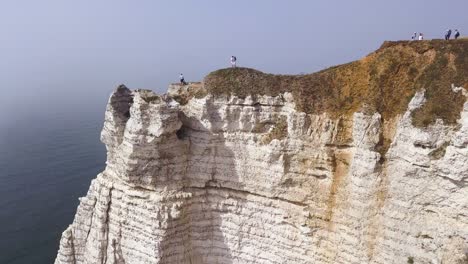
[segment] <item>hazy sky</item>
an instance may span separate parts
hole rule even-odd
[[[237,55],[239,66],[246,66],[273,73],[291,73],[312,72],[323,68],[357,59],[374,50],[385,40],[408,39],[414,31],[423,32],[426,38],[441,38],[448,27],[460,29],[462,34],[468,33],[468,0],[400,0],[386,1],[372,0],[348,1],[324,0],[320,1],[304,0],[300,1],[248,0],[225,1],[215,0],[206,1],[106,0],[0,0],[0,73],[1,79],[0,114],[14,120],[18,113],[31,113],[39,115],[48,111],[66,111],[72,108],[75,114],[92,109],[98,109],[103,111],[108,95],[116,85],[123,83],[132,88],[146,88],[161,92],[166,90],[168,83],[176,81],[180,72],[184,73],[187,81],[200,80],[210,71],[228,66],[230,55]]]

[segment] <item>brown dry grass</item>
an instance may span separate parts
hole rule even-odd
[[[138,89],[134,92],[138,92],[143,100],[147,103],[157,103],[161,102],[161,97],[153,92],[153,91],[145,89]]]
[[[460,40],[447,42],[440,39],[432,41],[413,41],[385,42],[382,47],[361,60],[346,64],[337,66],[312,74],[295,76],[291,75],[276,75],[263,73],[254,69],[242,68],[231,68],[218,70],[209,74],[204,81],[204,85],[207,91],[215,95],[234,95],[242,97],[261,94],[274,96],[284,92],[291,92],[295,98],[298,110],[308,113],[318,114],[326,112],[335,117],[351,114],[364,108],[371,111],[377,111],[383,116],[384,120],[388,120],[405,111],[410,100],[418,90],[425,88],[427,101],[422,107],[413,113],[413,124],[422,127],[432,124],[438,117],[448,124],[454,124],[459,116],[466,98],[459,93],[452,92],[451,87],[452,83],[458,86],[466,85],[468,81],[468,40]]]
[[[450,142],[448,141],[446,142],[444,142],[441,146],[434,150],[429,153],[429,155],[432,159],[436,159],[436,160],[440,159],[445,156],[446,150],[446,149],[450,144]]]
[[[207,92],[205,88],[203,87],[201,83],[197,83],[193,82],[188,84],[189,85],[181,86],[185,89],[180,89],[178,94],[177,95],[173,95],[173,99],[179,103],[181,105],[186,105],[191,98],[202,98],[206,96]],[[180,85],[178,84],[172,84],[175,85]]]
[[[278,119],[275,125],[268,134],[263,137],[261,143],[264,144],[268,144],[274,139],[282,140],[283,139],[287,137],[288,133],[288,126],[287,122],[286,117],[283,116]]]

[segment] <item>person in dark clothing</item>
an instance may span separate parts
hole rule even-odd
[[[184,77],[182,73],[181,72],[179,76],[180,82],[182,85],[187,85],[187,84],[184,79]]]
[[[459,35],[460,37],[460,33],[456,28],[454,38],[457,39],[458,39]]]
[[[446,32],[445,36],[445,40],[449,40],[452,32],[451,29],[448,29]]]

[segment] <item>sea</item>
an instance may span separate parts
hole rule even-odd
[[[58,250],[61,234],[72,222],[79,202],[78,198],[86,195],[91,180],[104,169],[106,156],[105,146],[99,141],[99,135],[103,124],[105,105],[105,101],[100,107],[78,111],[72,109],[57,111],[35,111],[31,109],[27,114],[1,119],[0,126],[0,264],[20,264],[53,263]]]

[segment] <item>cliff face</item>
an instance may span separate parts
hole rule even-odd
[[[437,42],[403,43],[387,43],[379,50],[360,61],[305,76],[281,76],[264,74],[250,69],[221,70],[208,75],[203,84],[172,85],[166,95],[159,96],[147,90],[130,91],[122,85],[112,94],[107,107],[101,139],[107,146],[107,168],[93,180],[87,195],[81,199],[74,222],[64,231],[55,263],[441,263],[464,263],[468,258],[468,106],[467,100],[468,68],[463,66],[467,60],[468,42],[460,41],[445,47]],[[384,63],[384,58],[401,63],[389,66]]]

